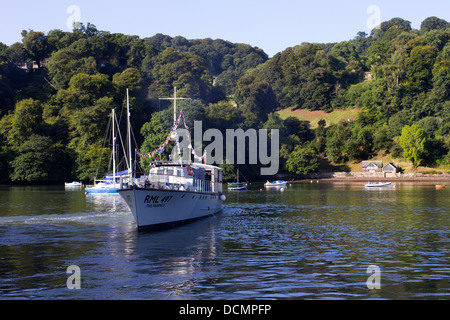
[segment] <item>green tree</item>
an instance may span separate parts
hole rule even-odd
[[[411,22],[398,17],[396,17],[381,23],[380,27],[372,29],[371,36],[376,40],[381,40],[381,39],[389,41],[393,39],[397,36],[404,31],[411,31]]]
[[[434,66],[432,71],[433,75],[433,83],[432,98],[437,102],[442,102],[450,100],[450,59],[441,59],[443,58],[437,60]]]
[[[89,144],[85,150],[81,150],[77,155],[74,175],[81,180],[93,180],[104,176],[108,173],[108,169],[110,168],[111,157],[110,156],[112,151],[108,148],[103,148],[96,144]]]
[[[356,48],[354,44],[350,41],[343,41],[333,46],[330,52],[331,55],[337,57],[335,58],[340,58],[344,61],[348,62],[352,60],[359,60],[359,56],[356,50]]]
[[[107,75],[101,74],[90,75],[81,73],[72,77],[70,81],[67,89],[59,90],[56,97],[56,101],[64,108],[66,112],[91,106],[99,99],[105,97],[110,97],[115,98],[116,89],[113,83],[109,80]],[[123,97],[123,92],[121,92],[121,97]]]
[[[50,58],[47,68],[53,84],[57,89],[61,89],[66,88],[71,78],[78,73],[90,74],[91,75],[97,73],[97,63],[92,56],[85,57],[72,48],[64,48],[53,53]]]
[[[3,54],[8,62],[12,63],[13,64],[17,64],[25,62],[27,58],[27,53],[22,43],[17,42],[5,49]]]
[[[413,163],[413,167],[416,168],[420,163],[425,153],[425,144],[426,138],[424,130],[416,124],[410,125],[403,127],[399,142],[403,150],[403,156],[409,160]]]
[[[171,131],[173,120],[173,115],[172,111],[169,107],[168,109],[158,112],[153,113],[150,121],[144,124],[141,129],[141,133],[144,139],[144,141],[139,150],[143,153],[147,153],[152,152],[161,146],[165,141]],[[156,160],[152,157],[142,157],[140,161],[141,166],[148,169],[152,160]],[[172,143],[169,143],[165,152],[161,155],[159,155],[160,159],[167,160],[170,153],[173,147]]]
[[[241,110],[245,116],[252,114],[256,116],[256,117],[264,122],[267,120],[267,115],[275,109],[276,105],[276,97],[269,83],[266,81],[252,74],[250,74],[242,77],[238,82],[234,90],[234,98],[237,104],[239,110]]]
[[[7,118],[5,118],[5,129],[9,131],[4,133],[7,137],[9,144],[15,146],[20,146],[33,134],[40,134],[43,130],[43,118],[42,120],[43,111],[42,104],[38,101],[37,101],[30,98],[19,101],[16,105],[13,113]]]
[[[304,175],[317,170],[319,166],[317,156],[315,150],[310,146],[305,146],[297,145],[294,150],[288,157],[286,164],[286,168],[291,172]]]
[[[142,88],[143,82],[142,78],[138,69],[134,68],[128,68],[121,73],[116,73],[113,77],[113,83],[118,86],[121,92],[125,92],[126,87],[127,88],[129,89],[131,94],[135,93],[135,92],[140,90]]]
[[[389,128],[386,124],[382,126],[378,127],[375,131],[373,135],[373,141],[374,151],[386,149],[389,149],[393,143],[393,141],[389,133]]]
[[[109,80],[107,75],[101,74],[90,75],[84,74],[77,74],[71,78],[67,89],[60,89],[57,94],[54,101],[55,107],[50,107],[46,108],[47,112],[56,112],[59,108],[58,116],[66,123],[68,134],[67,148],[74,160],[74,175],[81,179],[92,178],[95,174],[93,161],[100,159],[100,153],[104,151],[99,147],[103,144],[108,122],[110,120],[111,109],[117,108],[119,99],[117,97],[117,87]],[[120,96],[123,98],[123,92]]]
[[[71,170],[67,170],[67,160],[60,148],[54,145],[52,141],[49,137],[32,134],[26,142],[18,148],[19,154],[11,163],[12,170],[11,179],[13,181],[17,181],[38,182],[63,180]]]
[[[326,135],[327,135],[325,151],[327,156],[329,160],[336,163],[340,163],[344,162],[349,159],[346,151],[349,141],[351,141],[351,136],[352,132],[347,124],[343,122],[329,128]]]
[[[48,53],[48,49],[47,38],[43,32],[36,32],[32,30],[28,32],[24,30],[22,32],[24,48],[37,63],[40,68],[40,61],[45,58]]]
[[[195,99],[200,99],[205,102],[209,101],[209,96],[212,89],[212,84],[213,80],[204,60],[197,55],[187,52],[177,52],[172,48],[168,48],[152,59],[152,63],[153,67],[151,73],[153,81],[149,89],[151,97],[162,97],[173,94],[173,87],[178,87],[178,95]]]
[[[205,109],[205,120],[203,124],[204,130],[211,128],[216,128],[225,132],[226,129],[239,127],[244,120],[243,116],[241,111],[236,108],[231,102],[225,101],[220,101],[220,102],[208,105]]]
[[[373,152],[373,138],[374,134],[372,126],[361,126],[358,124],[352,126],[351,131],[351,138],[345,142],[344,150],[348,156],[349,160],[359,159],[357,160],[367,159],[369,155]]]
[[[413,48],[410,54],[410,57],[406,59],[406,64],[407,68],[406,75],[411,87],[415,90],[420,91],[426,91],[432,87],[432,72],[438,50],[432,46],[418,46]]]
[[[10,72],[8,67],[8,63],[5,61],[1,61],[0,59],[0,113],[1,111],[5,111],[8,109],[12,107],[14,94],[10,78],[9,80]]]
[[[318,126],[314,131],[314,135],[313,145],[317,151],[317,152],[321,153],[325,151],[326,143],[326,120],[322,119],[321,118],[318,122]]]
[[[104,135],[108,120],[112,117],[110,116],[112,108],[116,105],[113,102],[113,98],[105,96],[97,100],[91,105],[84,108],[77,109],[70,112],[69,121],[69,128],[72,129],[71,132],[72,139],[69,145],[75,150],[79,151],[83,150],[93,143],[100,143]]]
[[[422,34],[429,31],[434,30],[440,29],[445,30],[449,25],[449,24],[446,20],[438,18],[434,16],[426,18],[426,19],[422,22],[420,27],[420,31]]]

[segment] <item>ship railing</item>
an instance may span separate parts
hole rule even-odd
[[[143,188],[152,188],[164,190],[176,190],[183,191],[200,192],[204,192],[208,193],[217,192],[218,188],[218,183],[214,183],[209,180],[200,179],[192,177],[179,176],[175,175],[167,175],[149,174],[151,175],[143,174],[136,182],[136,186]]]

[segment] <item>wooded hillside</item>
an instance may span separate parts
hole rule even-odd
[[[133,126],[140,152],[148,152],[158,147],[169,133],[171,123],[170,102],[157,100],[172,95],[174,85],[179,89],[178,95],[193,99],[182,103],[187,121],[203,120],[203,129],[252,128],[279,128],[281,136],[281,173],[304,174],[319,169],[319,159],[340,163],[353,159],[364,160],[382,150],[395,156],[408,158],[415,166],[421,164],[450,169],[450,24],[441,19],[431,16],[422,22],[420,30],[413,30],[409,21],[397,17],[385,22],[368,34],[359,31],[354,39],[328,44],[304,43],[279,53],[269,59],[263,50],[247,44],[238,44],[218,39],[189,40],[179,36],[174,38],[160,34],[147,38],[100,31],[92,24],[82,25],[70,32],[55,30],[46,33],[30,30],[22,32],[22,41],[9,46],[0,43],[0,181],[33,182],[83,180],[87,181],[108,171],[109,159],[100,156],[110,147],[104,144],[104,135],[111,109],[121,110],[124,105],[126,88],[130,89]],[[294,117],[282,120],[275,111],[291,108],[329,111],[353,107],[361,110],[356,119],[327,126],[326,121],[320,121],[314,130]],[[260,171],[250,166],[242,166],[248,178]],[[232,176],[235,168],[231,165],[223,165],[228,176]]]

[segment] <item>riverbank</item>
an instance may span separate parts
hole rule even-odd
[[[303,179],[292,181],[295,182],[308,182],[308,180],[331,181],[365,182],[370,181],[379,181],[386,182],[384,181],[407,182],[425,182],[430,183],[434,182],[442,184],[449,183],[450,185],[450,174],[446,173],[438,174],[430,174],[418,173],[400,174],[400,173],[385,177],[383,173],[352,172],[329,172],[327,173],[319,173],[311,174]]]

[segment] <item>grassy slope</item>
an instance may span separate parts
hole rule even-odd
[[[324,119],[328,126],[337,123],[342,120],[355,120],[360,109],[356,108],[348,109],[338,109],[333,111],[329,113],[322,111],[317,110],[313,111],[302,109],[292,110],[292,108],[288,108],[281,110],[277,111],[281,119],[285,119],[290,116],[294,116],[300,120],[305,121],[309,123],[311,129],[315,129],[319,120]]]
[[[342,109],[338,109],[328,113],[321,111],[313,111],[301,109],[293,110],[289,108],[277,111],[281,118],[281,119],[285,119],[290,116],[293,116],[301,120],[309,123],[311,129],[315,129],[319,120],[322,119],[326,120],[327,126],[338,123],[339,121],[348,119],[355,120],[360,109],[356,108]],[[361,161],[350,161],[342,165],[335,165],[326,161],[321,161],[320,168],[321,166],[321,171],[345,171],[362,172]],[[398,163],[403,170],[404,168],[404,173],[409,173],[413,172],[413,168],[411,163],[404,159],[393,159],[390,154],[385,155],[383,151],[381,151],[370,160],[382,160],[384,165],[390,162]],[[414,172],[420,173],[433,173],[448,172],[448,170],[425,167],[419,166]]]

